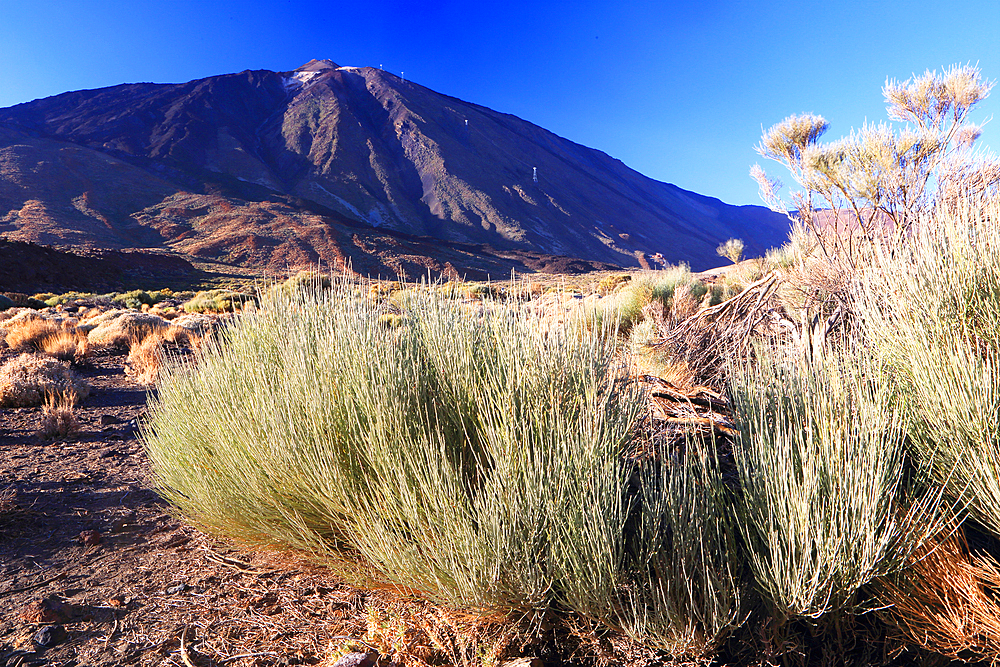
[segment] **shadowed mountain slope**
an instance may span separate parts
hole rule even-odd
[[[654,252],[699,269],[720,263],[714,248],[730,236],[744,239],[751,254],[784,242],[788,221],[759,206],[736,207],[644,177],[604,153],[575,144],[523,120],[441,94],[374,68],[343,68],[329,61],[313,61],[293,72],[248,71],[178,84],[132,84],[68,93],[0,110],[0,235],[29,242],[119,248],[155,247],[272,270],[321,260],[331,264],[368,259],[394,244],[429,253],[417,266],[446,265],[448,252],[526,253],[533,257],[555,255],[626,266],[646,265]],[[385,257],[371,264],[388,273],[399,263]]]

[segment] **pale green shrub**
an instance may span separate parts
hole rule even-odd
[[[964,498],[974,518],[1000,536],[1000,228],[1000,202],[965,200],[954,206],[942,206],[919,222],[916,234],[907,243],[881,252],[879,260],[859,283],[858,316],[873,347],[897,372],[897,378],[912,409],[911,437],[921,457],[932,466],[939,481],[947,486],[953,499]]]
[[[545,326],[519,305],[494,302],[476,312],[429,289],[407,289],[404,316],[387,318],[384,304],[369,292],[338,281],[331,290],[276,291],[258,310],[235,321],[203,347],[195,365],[175,362],[164,370],[143,438],[163,494],[194,522],[214,532],[248,541],[301,549],[334,564],[348,577],[381,581],[473,610],[525,613],[555,609],[678,654],[694,655],[717,642],[738,618],[740,603],[721,477],[707,450],[695,447],[678,463],[667,452],[640,470],[630,452],[645,397],[625,378],[626,367],[614,349],[615,336],[578,320]]]
[[[193,313],[219,313],[234,312],[242,309],[245,304],[252,301],[253,297],[249,295],[225,289],[213,289],[198,292],[189,300],[182,304],[185,311]]]
[[[851,609],[859,589],[876,577],[899,570],[917,547],[942,524],[934,494],[916,489],[907,461],[905,416],[899,398],[878,367],[850,348],[809,360],[792,346],[759,347],[756,362],[733,371],[729,390],[740,435],[734,448],[742,489],[741,525],[754,578],[779,623],[798,617],[814,618]]]

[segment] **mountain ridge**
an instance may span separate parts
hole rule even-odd
[[[736,206],[648,178],[605,153],[569,141],[517,117],[436,92],[373,67],[341,67],[332,61],[314,60],[291,71],[248,70],[176,84],[141,83],[70,92],[0,109],[0,236],[35,242],[64,242],[111,247],[158,247],[269,266],[297,257],[328,261],[343,259],[343,239],[322,241],[318,229],[359,229],[372,236],[400,234],[511,251],[573,257],[621,266],[647,266],[657,252],[670,262],[687,261],[695,270],[716,263],[714,248],[731,235],[743,238],[752,253],[784,242],[788,221],[759,206]],[[238,252],[249,243],[257,252]]]

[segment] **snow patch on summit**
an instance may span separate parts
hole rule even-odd
[[[308,88],[314,82],[317,77],[324,73],[325,70],[307,71],[296,72],[292,76],[283,78],[283,84],[286,91],[291,91],[300,88]]]

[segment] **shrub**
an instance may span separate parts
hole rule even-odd
[[[125,293],[118,294],[112,297],[112,302],[133,310],[140,310],[143,305],[151,305],[155,302],[153,296],[143,290],[133,290]]]
[[[718,246],[716,250],[717,255],[730,260],[734,264],[738,264],[742,258],[745,246],[742,240],[735,238],[731,238]]]
[[[80,361],[86,358],[90,352],[88,338],[75,330],[67,330],[63,329],[41,339],[39,346],[41,351],[48,355],[64,361]]]
[[[15,307],[24,308],[29,308],[35,310],[40,310],[45,308],[46,304],[30,295],[14,292],[7,292],[3,295],[12,301],[13,301]]]
[[[91,299],[95,298],[95,294],[90,293],[74,292],[69,292],[59,295],[54,295],[44,300],[45,304],[49,307],[54,307],[60,305],[64,305],[71,302],[83,299]]]
[[[154,333],[143,336],[133,336],[129,343],[129,351],[124,372],[136,382],[143,385],[151,385],[156,382],[163,364],[164,346],[165,339],[161,333]]]
[[[849,348],[810,360],[792,346],[760,347],[756,363],[734,370],[729,390],[740,435],[734,449],[742,490],[741,523],[755,580],[779,623],[794,618],[814,618],[851,609],[857,591],[876,577],[898,571],[927,536],[935,533],[942,521],[933,494],[918,495],[906,452],[906,422],[901,403],[879,368]]]
[[[27,407],[41,405],[49,396],[63,396],[76,402],[86,397],[89,393],[89,386],[72,371],[68,363],[45,356],[23,353],[0,366],[0,407]]]
[[[695,652],[717,640],[735,616],[739,598],[732,574],[720,482],[713,463],[700,454],[674,466],[667,455],[640,471],[628,451],[645,398],[628,382],[608,334],[575,323],[547,327],[515,304],[489,303],[479,316],[430,289],[410,289],[404,317],[388,332],[379,323],[386,310],[369,292],[338,283],[332,289],[274,293],[257,311],[231,323],[203,347],[196,365],[167,364],[143,436],[163,494],[202,527],[247,541],[296,547],[336,564],[345,576],[371,578],[474,610],[531,612],[555,609],[678,653]]]
[[[921,458],[927,462],[953,499],[964,499],[973,517],[996,535],[1000,535],[1000,322],[1000,230],[995,222],[1000,218],[1000,200],[985,201],[966,200],[958,206],[942,206],[921,221],[914,237],[902,246],[886,250],[858,284],[858,316],[874,350],[896,371],[896,377],[911,407],[910,436]]]
[[[994,84],[983,80],[978,67],[956,65],[941,73],[929,71],[902,82],[888,80],[883,88],[889,118],[907,123],[900,131],[887,124],[866,124],[846,138],[827,145],[819,142],[829,125],[821,116],[795,114],[767,130],[756,149],[762,156],[782,164],[803,189],[785,203],[777,194],[781,182],[769,178],[758,164],[750,170],[767,205],[813,231],[824,256],[853,265],[886,236],[904,239],[918,219],[941,201],[952,201],[963,192],[986,193],[1000,182],[1000,162],[972,149],[982,130],[968,119],[972,108],[988,96]],[[821,202],[831,211],[818,213]]]
[[[623,601],[611,596],[590,599],[594,616],[610,616],[632,639],[668,652],[674,657],[701,660],[710,655],[731,630],[742,623],[746,607],[742,583],[744,575],[733,517],[733,499],[726,485],[714,442],[691,436],[679,452],[670,445],[654,446],[655,456],[639,465],[635,477],[640,488],[641,508],[635,515],[637,534],[624,565],[621,585],[627,592]],[[602,611],[620,606],[617,615]],[[586,606],[578,602],[573,608]]]
[[[88,339],[91,344],[99,346],[124,346],[129,344],[132,339],[137,337],[141,338],[151,334],[161,332],[171,326],[171,322],[157,315],[127,310],[117,310],[107,312],[87,322],[88,327],[93,326],[88,333]]]
[[[197,335],[203,336],[210,333],[218,322],[218,318],[213,316],[202,313],[186,313],[170,320],[174,326],[183,328]]]
[[[225,289],[214,289],[205,291],[200,291],[182,305],[185,311],[192,313],[218,313],[235,312],[241,310],[246,303],[253,301],[253,296]]]
[[[5,323],[4,327],[7,332],[6,337],[7,345],[14,351],[37,351],[42,350],[42,341],[64,332],[61,326],[54,321],[36,317],[23,317],[10,320]]]
[[[73,393],[64,393],[57,395],[51,394],[47,396],[42,408],[41,424],[38,434],[42,439],[48,440],[67,437],[77,432],[80,425],[74,413],[76,398]]]

